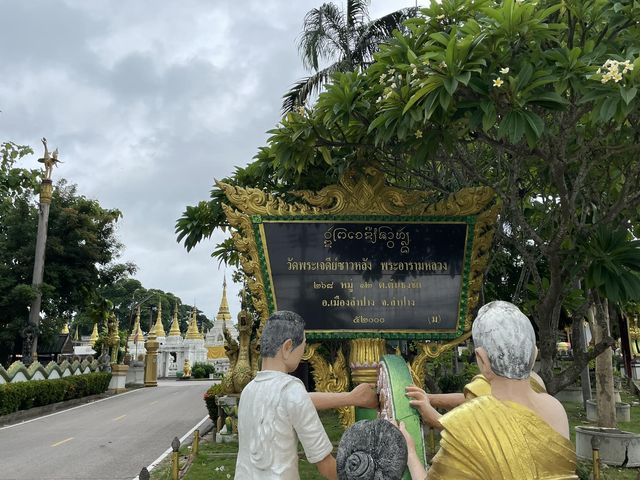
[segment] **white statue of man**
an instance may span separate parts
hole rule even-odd
[[[298,465],[298,440],[302,444],[307,460],[316,466],[323,477],[329,479],[337,479],[336,463],[332,453],[333,447],[317,414],[317,409],[336,408],[351,405],[369,408],[377,408],[377,398],[373,386],[366,384],[359,385],[350,392],[339,393],[307,392],[303,383],[288,373],[295,371],[302,358],[306,343],[303,318],[294,312],[280,311],[271,315],[262,332],[261,341],[262,369],[243,390],[240,399],[238,413],[238,432],[239,444],[235,475],[236,480],[299,480]]]

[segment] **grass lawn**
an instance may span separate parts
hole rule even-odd
[[[188,480],[226,480],[234,477],[237,448],[237,444],[216,444],[211,441],[212,437],[210,433],[201,441],[199,454],[188,470],[184,478]],[[336,413],[332,411],[324,411],[319,415],[332,442],[337,446],[343,432]],[[587,419],[581,403],[564,403],[569,418],[572,440],[575,444],[575,434],[574,427],[578,425],[593,425]],[[602,480],[636,480],[640,478],[640,469],[620,469],[604,466],[601,476]],[[640,433],[640,406],[631,406],[631,422],[619,422],[618,427],[622,430]],[[305,460],[300,448],[301,456],[299,465],[300,477],[305,480],[322,480],[316,468]],[[171,480],[169,463],[165,460],[162,464],[151,472],[151,480]],[[636,398],[624,391],[621,393],[623,402],[632,403]],[[184,448],[180,450],[183,455],[181,462],[185,461],[190,449]],[[590,464],[584,464],[579,467],[584,472],[588,472],[592,469]],[[580,478],[589,478],[588,474]]]
[[[198,456],[188,470],[184,478],[186,480],[226,480],[234,477],[237,449],[237,444],[216,444],[212,442],[212,435],[208,434],[205,439],[201,440]],[[343,431],[336,413],[332,411],[324,411],[320,413],[320,417],[330,439],[337,446]],[[320,480],[324,478],[319,475],[315,466],[307,462],[302,453],[299,465],[300,477],[306,480]],[[162,464],[151,472],[151,480],[171,480],[169,463],[166,459]],[[188,448],[183,448],[180,453],[185,455],[181,458],[181,462],[185,461],[189,452]]]
[[[575,426],[585,425],[592,426],[596,424],[587,420],[586,415],[581,403],[567,403],[563,404],[568,415],[570,427],[571,439],[575,446]],[[632,404],[631,411],[631,422],[619,422],[617,427],[621,430],[632,432],[640,433],[640,406],[633,406],[633,402],[638,399],[623,389],[621,392],[621,398],[623,402]],[[601,478],[604,480],[637,480],[640,476],[640,469],[636,468],[620,469],[603,465]],[[591,471],[591,463],[581,466],[586,470]]]

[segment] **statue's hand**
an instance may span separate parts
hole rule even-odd
[[[433,408],[428,397],[428,394],[422,389],[414,385],[409,385],[411,386],[406,387],[406,395],[411,399],[409,403],[412,407],[416,408],[422,417],[423,421],[430,417],[429,413]]]
[[[375,385],[364,383],[353,388],[350,393],[351,401],[351,405],[358,407],[376,409],[378,408],[378,394],[377,396]]]

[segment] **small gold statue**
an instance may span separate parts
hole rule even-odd
[[[183,378],[186,378],[191,377],[191,367],[189,359],[185,359],[183,369]]]
[[[640,357],[640,329],[637,324],[637,318],[634,318],[633,323],[628,322],[628,328],[630,348],[632,358]]]

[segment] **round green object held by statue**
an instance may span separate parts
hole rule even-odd
[[[380,363],[380,367],[377,386],[380,404],[379,417],[388,420],[402,421],[415,442],[417,453],[424,466],[426,463],[425,446],[421,420],[418,412],[409,403],[410,399],[406,395],[406,387],[414,383],[405,360],[400,355],[384,355]],[[403,476],[403,480],[410,480],[408,469]]]

